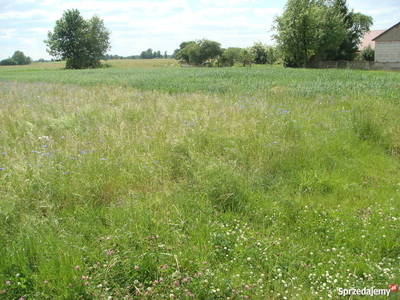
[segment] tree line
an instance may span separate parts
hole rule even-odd
[[[142,51],[139,57],[139,58],[144,59],[162,58],[168,58],[167,51],[164,52],[164,54],[161,54],[161,51],[153,51],[150,47],[148,50],[144,51]]]
[[[365,32],[369,30],[373,23],[372,17],[349,10],[346,0],[288,0],[285,6],[283,14],[275,18],[273,28],[277,32],[273,37],[276,42],[276,47],[268,46],[258,42],[252,46],[244,49],[234,47],[223,50],[220,43],[206,39],[182,42],[171,57],[178,59],[185,63],[194,65],[223,66],[230,66],[238,62],[244,65],[254,63],[259,64],[274,63],[279,56],[287,67],[306,67],[309,61],[332,60],[353,60],[357,57],[358,46]],[[105,26],[103,20],[96,15],[89,20],[85,20],[75,8],[65,11],[61,19],[57,21],[53,31],[48,31],[48,38],[44,41],[47,46],[47,52],[56,59],[66,60],[66,68],[76,69],[97,67],[101,65],[100,60],[112,57],[106,53],[111,48],[110,41],[110,32]],[[168,58],[167,52],[154,51],[150,48],[141,53],[138,58],[146,59],[155,58]],[[20,64],[29,63],[30,58],[22,59],[21,51],[16,51],[13,57],[0,62],[4,64]],[[366,49],[363,54],[364,59],[370,60],[373,56],[372,49]]]
[[[29,56],[25,56],[25,54],[21,51],[18,50],[14,52],[13,56],[6,59],[4,59],[0,61],[0,65],[27,65],[31,63],[32,61],[32,60]]]
[[[231,47],[226,49],[222,48],[220,43],[206,39],[202,39],[194,41],[188,41],[180,43],[180,48],[175,51],[177,59],[182,60],[180,61],[191,65],[224,66],[232,66],[236,63],[241,63],[244,65],[253,63],[260,64],[273,64],[277,59],[276,51],[274,47],[263,44],[260,42],[256,42],[253,46],[246,48]]]

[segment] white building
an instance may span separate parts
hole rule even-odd
[[[390,28],[377,36],[372,40],[375,41],[375,62],[400,62],[400,22]]]

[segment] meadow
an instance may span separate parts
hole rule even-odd
[[[400,282],[399,192],[400,188],[400,73],[376,71],[287,69],[276,66],[265,66],[222,68],[179,68],[174,60],[109,61],[111,68],[91,70],[63,70],[63,63],[46,63],[21,67],[0,67],[0,299],[363,299],[397,299],[399,294],[393,291],[389,296],[341,295],[340,289],[386,289]]]

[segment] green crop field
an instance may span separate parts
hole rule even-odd
[[[399,191],[400,185],[400,73],[371,71],[287,69],[276,66],[264,66],[221,68],[180,68],[174,60],[122,60],[106,62],[112,67],[92,70],[63,70],[63,63],[44,63],[21,67],[0,67],[0,299],[353,299],[398,299],[399,293],[369,296],[365,293],[389,293],[389,286],[400,283]],[[361,295],[344,295],[352,288]]]

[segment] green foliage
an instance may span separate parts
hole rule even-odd
[[[248,64],[251,66],[251,64],[254,59],[254,55],[250,48],[246,48],[248,49],[243,49],[239,54],[238,60],[242,63],[244,67],[247,63]]]
[[[206,39],[196,40],[197,41],[185,42],[181,43],[178,58],[188,63],[196,65],[200,65],[207,62],[211,63],[210,62],[215,59],[222,54],[222,51],[220,43]]]
[[[18,63],[14,60],[11,58],[7,58],[9,59],[5,59],[0,61],[0,65],[7,66],[13,65],[17,65]]]
[[[259,64],[266,64],[268,61],[268,46],[263,44],[260,42],[255,42],[253,46],[249,48],[251,49],[249,50],[251,51],[253,55],[253,59],[254,63]]]
[[[270,46],[269,46],[267,50],[267,63],[271,65],[275,63],[278,59],[278,55],[276,49],[274,47]]]
[[[276,18],[274,28],[279,32],[274,37],[283,55],[283,58],[287,66],[298,67],[305,67],[308,60],[343,59],[354,59],[358,45],[362,36],[372,23],[372,18],[359,13],[349,12],[345,0],[338,0],[332,5],[332,1],[298,0],[289,0],[286,5],[283,15]]]
[[[223,50],[223,52],[219,59],[219,63],[221,67],[226,66],[232,67],[235,63],[235,62],[239,62],[242,60],[243,54],[244,49],[235,47],[230,47],[230,48]]]
[[[347,5],[346,0],[336,0],[334,4],[339,11],[342,16],[343,23],[346,29],[346,35],[338,49],[332,49],[328,54],[328,59],[333,60],[354,60],[357,55],[358,47],[365,32],[369,31],[370,27],[373,23],[372,17],[360,13],[356,13],[352,10],[350,11]]]
[[[102,58],[110,48],[110,44],[109,40],[110,32],[105,28],[104,23],[98,16],[94,16],[89,20],[84,20],[79,11],[75,9],[64,11],[63,17],[56,21],[56,25],[53,32],[48,31],[48,39],[44,41],[48,48],[48,53],[58,59],[66,59],[66,69],[77,69],[98,67],[100,63],[100,58]]]
[[[153,51],[150,47],[148,50],[144,51],[140,54],[140,58],[143,59],[163,58],[162,54],[161,56],[161,51]],[[164,56],[166,56],[166,51],[165,54]]]
[[[175,49],[172,55],[171,56],[172,59],[180,59],[178,57],[180,49]]]
[[[300,67],[304,66],[311,56],[315,54],[315,49],[317,45],[317,17],[313,15],[313,10],[315,10],[314,2],[309,0],[289,0],[286,4],[284,14],[276,18],[274,28],[278,33],[273,37],[277,42],[278,46],[283,54],[286,62],[290,61],[296,67]]]
[[[15,52],[11,58],[12,59],[17,62],[18,65],[27,65],[31,63],[32,63],[32,59],[29,57],[25,56],[25,54],[23,52],[19,51],[15,51]]]
[[[256,42],[253,46],[246,49],[232,47],[224,50],[222,54],[219,58],[219,66],[233,66],[235,62],[240,62],[244,65],[248,64],[252,62],[259,64],[265,64],[267,63],[272,65],[277,59],[276,54],[274,47],[265,45],[260,42]]]
[[[183,52],[186,53],[187,58],[188,56],[188,61],[186,62],[196,65],[200,65],[204,63],[203,57],[201,52],[200,49],[200,45],[196,42],[194,43],[190,43],[184,48]]]
[[[148,50],[144,51],[142,51],[141,55],[140,53],[140,58],[143,59],[152,59],[153,57],[153,51],[150,47]]]
[[[375,59],[375,51],[376,50],[372,49],[371,45],[368,45],[367,47],[362,50],[361,55],[363,59],[363,60],[368,61],[374,61]]]
[[[185,62],[189,62],[188,48],[185,47],[192,43],[196,43],[193,41],[185,41],[187,42],[183,42],[180,44],[180,48],[175,50],[176,54],[176,58],[180,60]]]
[[[224,50],[220,58],[220,62],[221,66],[233,66],[235,62],[239,60],[242,49],[240,48],[235,47],[231,47],[229,48]]]
[[[27,65],[32,63],[32,59],[29,57],[25,56],[25,54],[21,51],[15,51],[12,57],[4,60],[0,61],[0,65]]]

